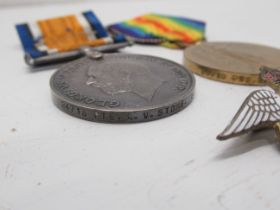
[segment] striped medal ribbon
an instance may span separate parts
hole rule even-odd
[[[114,41],[95,14],[91,11],[87,11],[76,15],[70,15],[59,17],[42,20],[40,20],[34,23],[29,23],[17,24],[16,28],[23,47],[26,55],[28,55],[33,58],[37,58],[52,54],[71,51],[74,50],[82,48],[80,47],[89,46],[94,47],[109,44],[114,42]]]
[[[115,34],[123,34],[129,39],[142,44],[156,44],[171,48],[184,48],[189,45],[199,42],[205,39],[206,22],[205,22],[188,18],[171,16],[156,14],[147,14],[135,18],[111,25],[108,28],[109,31]]]

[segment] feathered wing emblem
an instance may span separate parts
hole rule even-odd
[[[256,90],[249,95],[245,100],[240,108],[230,123],[225,129],[222,133],[217,136],[217,139],[221,140],[225,140],[232,137],[244,134],[244,133],[255,130],[266,128],[271,128],[276,125],[276,123],[280,122],[280,99],[278,95],[271,91],[265,90]],[[278,127],[277,131],[280,129]]]

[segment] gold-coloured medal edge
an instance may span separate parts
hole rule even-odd
[[[260,74],[244,74],[232,72],[225,71],[217,69],[210,68],[200,65],[197,64],[184,57],[184,64],[186,68],[190,70],[194,73],[198,75],[206,78],[209,79],[226,83],[242,85],[258,86],[265,85],[263,81],[261,79]]]

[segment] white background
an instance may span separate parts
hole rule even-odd
[[[223,142],[216,141],[215,137],[227,124],[245,97],[253,90],[260,88],[226,84],[212,81],[196,76],[197,81],[194,101],[187,109],[171,117],[153,122],[127,125],[117,125],[88,122],[67,115],[58,110],[53,104],[50,96],[49,79],[55,70],[32,71],[24,63],[22,50],[14,27],[15,23],[83,11],[89,9],[94,10],[102,21],[107,24],[150,12],[187,16],[208,21],[207,34],[210,41],[222,40],[247,41],[280,47],[280,0],[261,1],[249,0],[227,1],[223,0],[201,1],[203,0],[165,1],[121,1],[61,4],[8,8],[0,8],[0,24],[1,28],[0,51],[1,65],[0,88],[1,92],[0,119],[0,210],[156,210],[189,210],[249,210],[280,210],[280,148],[273,131],[260,132]],[[182,51],[155,47],[133,46],[125,52],[155,55],[181,63],[183,56]]]
[[[0,0],[0,6],[12,6],[25,5],[38,4],[55,3],[65,3],[78,2],[82,2],[91,1],[89,0]],[[105,1],[103,0],[92,0],[95,1]]]

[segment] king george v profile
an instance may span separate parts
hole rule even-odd
[[[140,97],[145,99],[147,101],[151,101],[156,91],[165,81],[164,79],[160,78],[160,75],[156,75],[154,72],[142,65],[130,63],[126,63],[126,65],[121,64],[116,62],[117,63],[103,64],[102,67],[97,65],[89,67],[87,74],[88,78],[86,82],[87,85],[99,88],[105,93],[112,96],[119,94],[132,93]]]

